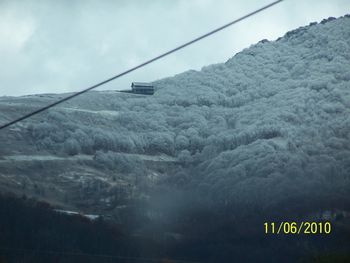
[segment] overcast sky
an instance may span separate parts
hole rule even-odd
[[[271,2],[271,0],[142,0],[137,1],[117,0],[99,0],[64,1],[45,0],[28,1],[12,0],[8,1],[0,0],[0,95],[20,95],[42,93],[57,93],[80,90],[103,80],[195,37]],[[136,72],[118,79],[103,87],[103,89],[128,89],[132,81],[151,81],[176,74],[191,69],[199,70],[203,66],[215,63],[224,62],[238,52],[264,38],[273,40],[290,30],[330,16],[338,17],[350,12],[350,0],[287,0],[278,5],[213,36]]]

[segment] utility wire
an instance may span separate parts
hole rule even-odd
[[[271,3],[243,16],[224,25],[215,29],[196,38],[164,53],[142,63],[101,82],[66,97],[25,115],[7,123],[0,126],[0,130],[26,119],[32,116],[47,110],[55,106],[71,99],[89,91],[105,84],[109,82],[127,74],[158,60],[175,52],[203,39],[220,31],[250,17],[267,9],[285,0],[279,0]]]

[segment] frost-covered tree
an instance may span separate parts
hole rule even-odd
[[[81,151],[79,143],[78,144],[77,140],[71,138],[64,142],[64,146],[63,146],[65,153],[67,153],[69,155],[75,155],[79,153]]]

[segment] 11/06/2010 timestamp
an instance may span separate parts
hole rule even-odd
[[[301,221],[303,222],[282,222],[278,223],[272,222],[265,222],[264,225],[264,233],[267,234],[281,234],[290,235],[297,234],[295,235],[304,234],[308,235],[313,234],[330,234],[331,232],[331,223],[329,222],[311,222],[305,221],[307,222]]]

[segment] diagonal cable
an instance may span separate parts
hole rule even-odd
[[[228,23],[198,37],[157,56],[142,63],[105,80],[87,88],[81,91],[75,93],[41,108],[20,117],[14,120],[4,124],[0,126],[0,130],[15,124],[28,118],[32,116],[47,110],[55,106],[71,99],[87,92],[98,87],[118,78],[134,71],[145,66],[182,49],[216,33],[239,22],[248,18],[269,8],[285,0],[277,0],[254,11],[243,16]]]

